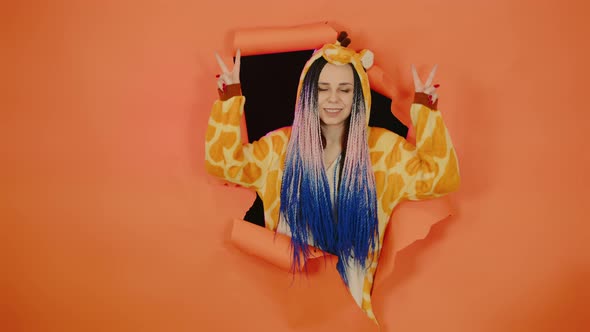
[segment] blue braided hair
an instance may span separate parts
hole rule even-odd
[[[370,160],[368,144],[368,133],[364,100],[360,80],[353,66],[354,82],[353,103],[349,121],[335,210],[330,197],[330,190],[323,160],[323,149],[318,104],[318,82],[320,74],[327,61],[321,56],[310,67],[304,78],[295,111],[295,117],[287,150],[282,180],[280,214],[291,230],[291,244],[293,252],[292,271],[303,269],[310,255],[308,243],[339,257],[337,268],[344,282],[348,285],[347,270],[349,257],[365,269],[369,253],[376,251],[379,243],[376,188]]]

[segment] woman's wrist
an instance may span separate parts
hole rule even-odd
[[[223,101],[227,100],[235,96],[241,96],[242,94],[241,89],[241,85],[240,83],[236,83],[234,84],[226,85],[224,90],[218,89],[219,98],[222,102]]]
[[[431,102],[431,100],[430,95],[423,92],[415,92],[414,99],[414,103],[423,105],[433,110],[437,110],[438,99],[438,97],[434,103]]]

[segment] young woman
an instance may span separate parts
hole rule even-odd
[[[403,200],[417,200],[441,196],[457,189],[460,182],[456,154],[440,113],[436,109],[438,97],[433,82],[436,66],[423,84],[413,66],[415,98],[410,111],[416,134],[416,146],[410,144],[402,137],[385,129],[368,126],[371,97],[367,72],[372,64],[372,52],[365,50],[358,53],[347,47],[351,41],[342,33],[335,44],[328,44],[316,51],[306,64],[301,75],[293,125],[272,132],[252,144],[241,144],[240,123],[245,101],[239,85],[240,54],[238,49],[234,66],[231,72],[217,54],[217,59],[222,72],[218,79],[220,99],[214,103],[206,136],[206,167],[210,173],[228,181],[256,190],[264,202],[266,228],[291,236],[293,251],[293,270],[300,270],[310,255],[310,245],[337,256],[339,273],[359,306],[373,319],[370,296],[384,232],[394,207]]]

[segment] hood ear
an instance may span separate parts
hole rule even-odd
[[[360,52],[361,59],[361,63],[363,67],[367,70],[373,66],[374,62],[374,55],[372,51],[365,49]]]

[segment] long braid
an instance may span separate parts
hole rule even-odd
[[[364,267],[370,252],[375,250],[378,245],[378,223],[376,189],[375,180],[371,165],[368,145],[366,119],[367,113],[364,106],[364,99],[362,94],[360,81],[355,71],[354,80],[354,94],[347,139],[346,150],[337,202],[339,255],[343,258],[353,257],[355,262]],[[340,259],[338,266],[339,271],[347,284],[346,272],[346,259]]]
[[[325,251],[333,253],[339,257],[338,270],[344,282],[348,283],[346,275],[346,263],[351,254],[363,268],[370,250],[374,250],[378,243],[378,230],[375,182],[371,167],[367,139],[366,114],[360,81],[354,69],[354,95],[340,185],[336,199],[337,205],[336,216],[333,212],[330,191],[323,161],[323,149],[318,104],[318,81],[321,71],[327,62],[324,58],[319,58],[310,67],[304,79],[295,112],[295,117],[288,146],[282,182],[280,212],[291,231],[293,255],[292,267],[294,271],[303,268],[310,255],[308,244],[313,238],[313,245]]]
[[[320,121],[318,112],[317,83],[322,69],[326,63],[325,59],[320,59],[324,61],[316,61],[309,70],[304,80],[299,98],[297,102],[290,140],[288,145],[281,191],[280,213],[289,226],[292,234],[293,259],[292,266],[293,270],[302,268],[309,256],[308,241],[311,235],[315,245],[323,250],[332,251],[331,245],[335,244],[334,231],[334,224],[329,193],[329,188],[323,164]]]

